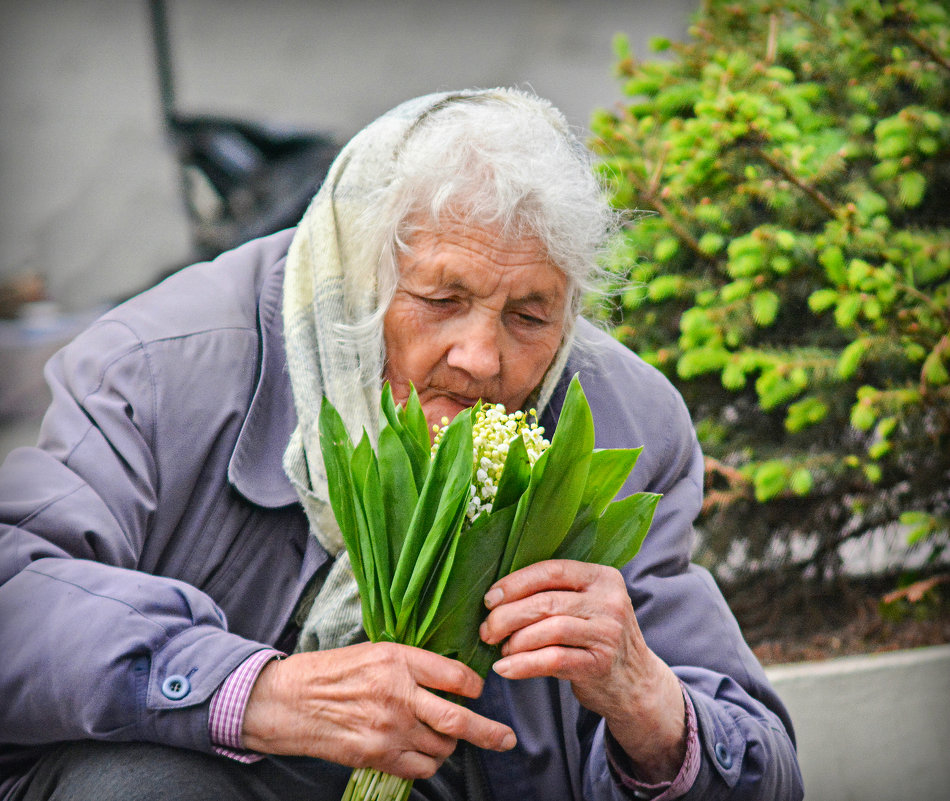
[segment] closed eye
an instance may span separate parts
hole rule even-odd
[[[421,301],[427,305],[433,308],[445,310],[452,308],[459,303],[458,299],[454,297],[438,297],[418,296]]]

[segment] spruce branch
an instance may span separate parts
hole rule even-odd
[[[822,192],[799,177],[786,165],[768,153],[759,145],[753,145],[753,153],[806,194],[827,212],[829,216],[833,218],[837,216],[837,209],[829,198]]]

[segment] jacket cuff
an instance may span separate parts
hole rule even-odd
[[[244,749],[242,735],[243,719],[252,688],[264,666],[274,659],[283,658],[283,653],[273,649],[264,649],[251,655],[230,674],[212,696],[209,714],[209,734],[215,753],[245,763],[256,762],[263,758],[260,754]]]

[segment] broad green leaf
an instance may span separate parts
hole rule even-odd
[[[350,472],[354,494],[354,504],[357,509],[357,522],[360,560],[359,564],[353,566],[354,574],[360,569],[365,575],[366,593],[361,595],[363,605],[364,627],[372,640],[382,631],[391,631],[394,622],[389,598],[383,599],[383,588],[388,586],[391,574],[389,563],[388,542],[376,458],[366,432],[353,451]],[[371,626],[365,626],[368,615],[371,620]]]
[[[569,534],[550,556],[551,559],[566,559],[578,561],[591,561],[590,556],[596,542],[598,518],[582,507],[579,515]]]
[[[321,407],[318,423],[321,449],[328,478],[328,491],[331,507],[345,543],[359,555],[358,529],[356,519],[357,512],[354,497],[350,467],[353,450],[352,442],[339,414],[325,397]]]
[[[399,436],[412,466],[414,480],[417,492],[421,491],[430,465],[430,441],[425,421],[416,391],[412,386],[405,408],[394,406],[388,381],[384,387],[382,403],[383,412],[390,424]],[[419,419],[421,415],[422,421],[420,430]]]
[[[469,411],[462,411],[447,429],[436,452],[423,487],[394,574],[391,592],[394,607],[401,609],[397,616],[397,634],[405,631],[409,621],[409,615],[419,598],[424,584],[428,578],[448,538],[454,535],[453,527],[460,526],[467,504],[472,475],[472,423]]]
[[[413,436],[418,445],[428,454],[431,438],[426,419],[415,387],[411,385],[410,392],[405,409],[405,424],[407,429]]]
[[[417,639],[418,645],[446,656],[454,656],[472,650],[472,641],[479,639],[478,628],[487,612],[483,602],[484,594],[496,580],[508,533],[516,511],[513,505],[503,510],[480,516],[470,528],[460,533],[448,581],[440,595],[438,612],[420,629]]]
[[[557,549],[575,518],[586,484],[594,441],[594,427],[590,409],[577,376],[571,381],[551,444],[536,463],[529,486],[518,505],[518,513],[513,527],[506,558],[511,554],[510,571],[515,570],[546,558]]]
[[[384,425],[380,432],[378,447],[379,455],[381,488],[386,519],[386,528],[392,564],[395,564],[404,542],[418,498],[411,462],[400,438],[393,427]]]
[[[529,484],[531,470],[526,447],[522,436],[518,435],[510,441],[509,448],[493,504],[493,511],[498,511],[517,503]]]
[[[631,449],[600,449],[593,451],[589,468],[587,482],[581,503],[581,507],[590,507],[598,517],[607,505],[618,493],[634,468],[643,449],[639,447]]]
[[[649,530],[656,506],[661,496],[654,493],[637,493],[621,500],[611,503],[597,522],[595,544],[588,558],[591,561],[615,567],[619,569],[629,562],[639,550]]]
[[[387,422],[397,434],[403,428],[403,424],[399,414],[393,397],[390,383],[388,381],[383,384],[380,403],[381,416],[380,423],[382,429]]]

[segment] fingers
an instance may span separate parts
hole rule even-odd
[[[494,584],[486,594],[485,603],[490,610],[503,603],[508,603],[544,591],[557,589],[578,591],[588,586],[598,578],[606,568],[600,565],[569,560],[547,560],[530,565],[504,577]]]
[[[405,656],[412,676],[417,684],[435,690],[470,698],[477,698],[482,693],[483,681],[474,670],[460,662],[428,651],[407,646],[397,646],[406,649]]]
[[[401,648],[409,666],[410,673],[418,686],[418,690],[413,697],[413,711],[417,718],[435,733],[452,739],[452,749],[455,740],[464,739],[481,748],[498,751],[510,750],[516,743],[515,735],[510,727],[479,715],[468,709],[430,692],[426,688],[464,697],[477,698],[481,693],[483,681],[475,671],[460,662],[420,649],[403,646]],[[427,753],[436,753],[428,746],[419,749]]]
[[[516,738],[512,729],[505,725],[481,716],[462,706],[422,690],[415,708],[418,719],[431,728],[435,733],[447,736],[454,740],[463,739],[481,748],[497,751],[508,751],[516,745]]]
[[[562,644],[581,646],[602,635],[588,630],[587,623],[594,621],[618,621],[635,624],[631,603],[621,574],[612,568],[567,560],[550,560],[532,565],[509,575],[495,584],[486,595],[486,605],[492,610],[480,628],[480,635],[487,644],[498,644],[511,637],[510,646],[515,646],[514,636],[543,621],[556,621],[531,634],[541,638],[559,633],[568,638]],[[586,621],[579,630],[571,621]],[[517,647],[529,647],[524,637]],[[537,642],[535,647],[553,642]]]

